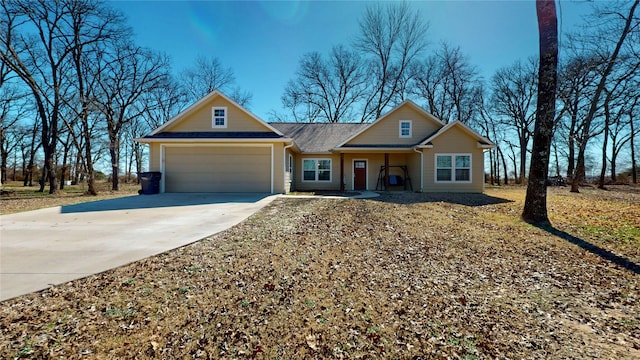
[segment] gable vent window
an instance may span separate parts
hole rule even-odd
[[[212,127],[215,128],[226,128],[227,126],[227,108],[225,107],[213,107],[212,110]]]
[[[402,138],[411,138],[412,136],[412,121],[410,120],[400,120],[399,125],[399,137]]]

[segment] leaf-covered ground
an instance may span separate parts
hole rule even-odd
[[[236,227],[183,248],[107,272],[0,303],[0,358],[263,358],[267,359],[330,358],[591,358],[640,359],[640,194],[633,188],[609,191],[586,189],[574,195],[564,188],[550,190],[549,207],[554,229],[540,229],[519,221],[524,189],[491,189],[484,195],[389,194],[370,200],[281,198]]]
[[[137,195],[141,186],[134,183],[120,183],[120,191],[111,191],[111,183],[104,181],[97,181],[96,185],[98,193],[97,196],[86,195],[86,184],[74,185],[68,185],[56,194],[48,194],[48,186],[43,193],[37,191],[40,186],[26,187],[22,186],[21,182],[10,181],[10,182],[2,184],[0,198],[0,215],[8,214],[39,209],[49,207],[62,206],[92,201],[109,199],[127,196]]]

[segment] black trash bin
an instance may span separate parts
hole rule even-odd
[[[144,195],[154,194],[158,194],[160,189],[159,188],[160,181],[161,177],[161,172],[143,172],[139,174],[140,181],[142,188],[139,194],[146,194]]]

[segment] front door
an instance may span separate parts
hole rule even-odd
[[[354,190],[366,190],[367,166],[366,160],[355,160],[354,163]]]

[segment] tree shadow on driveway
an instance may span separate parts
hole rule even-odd
[[[112,199],[94,201],[70,205],[65,205],[61,207],[61,213],[65,214],[70,213],[75,213],[143,209],[173,207],[233,203],[244,203],[257,202],[272,195],[265,193],[162,193],[164,194],[146,195],[135,195]]]
[[[605,249],[570,234],[566,232],[547,225],[533,225],[538,228],[573,244],[578,246],[583,249],[630,271],[640,276],[640,266],[632,261],[622,256],[617,255]]]
[[[378,197],[369,200],[391,203],[402,204],[431,203],[432,202],[440,202],[463,205],[472,207],[508,203],[514,202],[514,201],[497,197],[495,197],[480,193],[417,193],[401,192],[397,193],[391,192],[384,193],[384,192]]]

